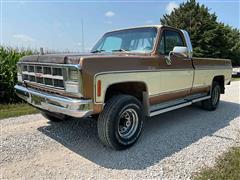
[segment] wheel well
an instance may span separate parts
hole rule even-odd
[[[115,95],[122,94],[126,94],[131,95],[135,97],[141,102],[143,102],[144,98],[142,93],[147,91],[147,87],[146,87],[145,83],[141,82],[122,82],[124,83],[120,83],[114,84],[108,87],[106,93],[105,92],[105,97],[104,102],[108,101],[109,99]]]
[[[213,83],[215,81],[216,83],[217,81],[220,86],[222,95],[225,91],[224,82],[224,76],[215,76],[213,80]]]

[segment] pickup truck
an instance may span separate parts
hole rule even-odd
[[[219,103],[220,95],[224,93],[225,85],[230,84],[232,71],[231,61],[226,59],[198,58],[193,56],[193,51],[189,35],[186,31],[167,26],[157,25],[147,26],[116,30],[105,34],[101,38],[92,49],[90,53],[76,54],[56,54],[51,55],[43,54],[27,56],[23,57],[18,64],[18,83],[15,87],[16,93],[30,104],[38,108],[44,116],[51,121],[59,122],[72,117],[76,118],[91,117],[97,118],[98,135],[103,144],[109,147],[117,150],[126,149],[135,143],[141,134],[145,117],[150,117],[199,102],[201,102],[203,108],[211,111],[216,109]]]

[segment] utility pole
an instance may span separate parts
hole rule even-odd
[[[85,52],[84,43],[84,31],[83,24],[83,20],[81,21],[82,27],[82,51]]]

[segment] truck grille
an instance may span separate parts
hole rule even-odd
[[[31,82],[44,85],[62,89],[64,89],[64,83],[63,74],[64,68],[62,67],[58,67],[47,65],[40,65],[24,64],[20,64],[22,71],[22,80],[26,82]]]

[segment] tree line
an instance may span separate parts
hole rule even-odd
[[[217,17],[215,13],[210,13],[209,8],[204,5],[200,5],[196,0],[189,0],[189,1],[181,3],[179,7],[174,9],[170,14],[166,14],[160,19],[161,25],[167,25],[186,30],[189,32],[193,47],[195,57],[201,57],[224,58],[231,59],[233,66],[240,66],[240,33],[239,29],[238,29],[217,21]]]

